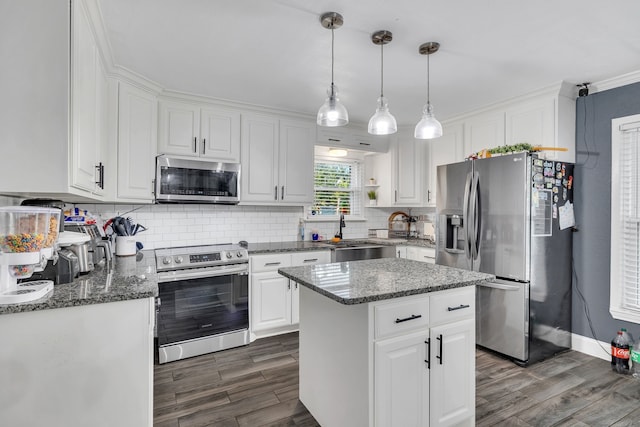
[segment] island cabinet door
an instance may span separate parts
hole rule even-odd
[[[375,343],[374,357],[375,371],[374,377],[375,411],[375,426],[380,427],[409,426],[420,426],[427,427],[429,423],[429,372],[426,360],[428,331],[422,331],[404,335],[394,338],[380,340]]]
[[[475,417],[475,323],[472,318],[460,321],[446,324],[440,326],[432,327],[430,331],[431,353],[430,385],[431,389],[430,414],[430,427],[458,425],[464,421],[468,421],[468,425],[472,425]]]

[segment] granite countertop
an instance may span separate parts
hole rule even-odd
[[[331,249],[334,245],[327,241],[288,241],[285,242],[249,243],[247,248],[250,255],[263,254],[277,252],[295,252],[321,250]],[[344,239],[343,242],[350,243],[363,243],[389,245],[418,246],[435,248],[435,244],[428,240],[415,238],[401,239],[365,238],[359,239]]]
[[[496,278],[492,275],[411,260],[394,258],[379,259],[283,268],[277,270],[280,274],[342,304],[348,305],[364,303],[467,286],[477,285]]]
[[[118,257],[114,256],[112,261],[108,266],[102,261],[91,273],[77,277],[72,283],[55,285],[53,291],[41,299],[25,303],[0,305],[0,314],[5,314],[36,311],[50,309],[103,303],[153,297],[158,296],[158,290],[154,251],[140,251],[136,256],[124,257]]]

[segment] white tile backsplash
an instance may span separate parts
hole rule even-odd
[[[83,204],[75,206],[90,211],[104,222],[116,216],[131,217],[133,221],[144,225],[148,230],[137,235],[137,239],[144,245],[145,249],[152,249],[164,247],[227,243],[236,243],[241,240],[257,243],[292,241],[297,240],[299,219],[304,215],[303,207],[255,206],[238,206],[199,204],[125,205],[101,204]],[[367,238],[369,228],[386,228],[389,215],[398,210],[409,212],[407,208],[365,208],[366,221],[347,221],[343,234],[343,238]],[[305,222],[305,240],[311,240],[312,229],[317,229],[326,240],[332,237],[338,232],[338,221],[329,222]],[[429,215],[433,213],[433,208],[412,208],[411,215]]]

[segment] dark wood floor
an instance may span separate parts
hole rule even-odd
[[[247,346],[155,366],[154,387],[154,427],[230,426],[317,426],[318,424],[298,400],[298,334],[293,333],[259,340]],[[611,372],[609,362],[572,351],[561,354],[552,359],[524,368],[479,349],[476,353],[476,426],[640,426],[640,381]]]

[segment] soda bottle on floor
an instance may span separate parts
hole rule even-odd
[[[630,353],[631,365],[631,371],[634,378],[640,379],[640,337],[633,345]]]
[[[630,344],[622,331],[618,331],[616,336],[611,343],[611,353],[612,357],[611,364],[613,370],[619,373],[625,374],[629,374],[629,350]]]

